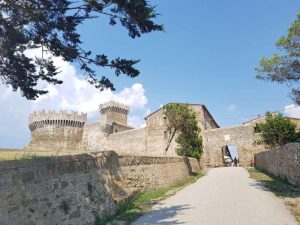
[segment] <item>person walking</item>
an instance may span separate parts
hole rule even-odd
[[[238,161],[236,157],[234,159],[234,166],[237,167],[237,165]]]

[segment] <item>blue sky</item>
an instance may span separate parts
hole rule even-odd
[[[146,114],[169,102],[198,103],[205,104],[220,125],[225,126],[238,124],[268,111],[283,111],[285,106],[292,104],[287,86],[256,80],[254,67],[259,63],[260,56],[270,56],[276,51],[275,42],[280,36],[285,34],[290,24],[296,19],[296,15],[299,11],[299,1],[293,0],[254,0],[248,1],[232,0],[175,1],[149,1],[157,6],[157,12],[162,14],[157,21],[164,24],[166,32],[155,32],[136,39],[131,39],[124,28],[117,26],[112,27],[108,25],[105,17],[101,20],[92,20],[80,26],[79,31],[82,36],[83,46],[98,53],[104,53],[113,58],[119,56],[125,58],[142,59],[138,66],[142,74],[134,79],[123,76],[118,78],[110,77],[117,89],[116,93],[92,94],[86,89],[77,96],[73,91],[71,85],[53,90],[52,94],[40,101],[28,103],[16,93],[11,93],[5,86],[0,86],[1,95],[0,100],[1,111],[0,147],[22,147],[28,142],[30,134],[27,123],[28,113],[42,108],[51,109],[73,109],[92,113],[91,120],[95,120],[98,106],[104,95],[116,99],[127,99],[133,111],[131,118],[133,124],[141,125]],[[81,73],[76,65],[67,65],[60,61],[65,74],[72,74],[80,78]],[[72,84],[84,86],[83,81],[73,77]],[[84,104],[84,94],[88,98],[89,104]],[[78,99],[82,99],[80,108],[76,106]],[[92,103],[96,108],[90,107]]]
[[[299,7],[299,1],[293,0],[266,0],[262,1],[256,0],[249,1],[227,0],[208,0],[183,2],[174,0],[171,5],[169,1],[152,1],[157,7],[157,11],[162,14],[158,20],[165,25],[166,32],[156,32],[134,40],[129,38],[126,31],[119,27],[111,27],[103,26],[97,31],[94,21],[84,25],[81,30],[86,47],[106,53],[112,56],[119,56],[133,58],[142,60],[138,67],[141,71],[140,77],[135,79],[123,78],[113,79],[118,89],[136,82],[142,83],[146,91],[149,107],[153,110],[163,104],[170,102],[189,102],[205,104],[222,126],[239,123],[245,119],[251,118],[268,110],[278,110],[282,111],[285,106],[291,103],[288,95],[289,90],[286,86],[260,81],[255,78],[255,67],[258,63],[261,56],[269,56],[276,51],[274,43],[281,35],[285,34],[290,24],[295,20]]]

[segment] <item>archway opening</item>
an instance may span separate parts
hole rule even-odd
[[[227,145],[222,147],[222,155],[224,166],[228,166],[226,167],[233,166],[238,166],[239,162],[239,157],[238,152],[236,146],[232,145]]]

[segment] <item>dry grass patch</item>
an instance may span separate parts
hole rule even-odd
[[[267,172],[251,168],[249,168],[248,171],[250,175],[250,178],[259,181],[264,184],[265,188],[266,187],[276,195],[282,199],[300,224],[300,188],[294,186],[290,184],[285,180],[279,177],[272,175]]]
[[[69,155],[82,154],[87,152],[77,152],[57,151],[49,151],[45,152],[41,151],[29,151],[21,149],[17,150],[13,149],[0,149],[0,161],[17,160],[28,160],[36,158],[50,157],[66,155]]]

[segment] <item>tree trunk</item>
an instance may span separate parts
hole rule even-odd
[[[176,131],[175,129],[174,131],[170,137],[168,141],[167,145],[165,149],[165,155],[166,155],[172,141],[175,135]]]

